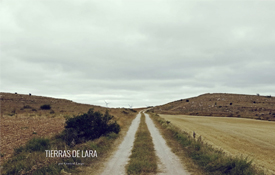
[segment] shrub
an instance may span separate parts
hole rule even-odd
[[[113,132],[117,134],[118,134],[120,130],[120,126],[115,122],[117,121],[113,121],[113,116],[109,115],[108,111],[106,111],[104,115],[99,112],[94,112],[93,109],[89,109],[88,113],[81,114],[73,118],[70,118],[66,119],[66,124],[65,129],[63,132],[63,138],[69,146],[72,142],[78,143],[87,142],[85,141],[92,140],[98,138],[103,135],[107,135],[109,133]]]
[[[27,142],[26,147],[25,146],[26,151],[31,151],[29,152],[36,151],[44,151],[48,149],[49,149],[50,145],[50,141],[49,139],[41,138],[35,138],[31,139],[31,140]]]
[[[122,111],[122,113],[127,114],[129,113],[126,111]]]
[[[117,134],[113,132],[112,132],[110,133],[109,133],[106,135],[107,139],[114,139],[118,137],[118,134]]]
[[[29,109],[33,108],[29,105],[24,105],[23,107],[24,109],[28,109],[29,107]]]
[[[25,147],[21,146],[19,147],[14,149],[14,155],[16,155],[22,152],[23,152],[24,148]]]
[[[12,109],[11,113],[16,114],[16,109],[14,107],[13,110]]]
[[[40,106],[40,109],[45,110],[50,110],[51,108],[51,106],[47,104]]]
[[[136,110],[132,109],[130,109],[130,111],[134,112],[138,112]]]
[[[34,138],[30,140],[29,140],[24,147],[22,146],[19,147],[14,149],[14,155],[17,155],[24,151],[29,152],[38,151],[42,151],[42,152],[50,148],[50,140],[45,138]]]

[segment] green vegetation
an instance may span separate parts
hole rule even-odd
[[[244,175],[265,174],[256,168],[252,165],[252,161],[242,157],[232,157],[226,154],[221,150],[214,149],[213,147],[203,142],[200,136],[196,139],[192,137],[187,133],[182,131],[168,122],[162,118],[155,114],[151,114],[152,119],[159,122],[160,126],[164,129],[166,134],[165,137],[173,138],[179,142],[182,147],[182,149],[194,162],[196,164],[207,174],[219,175],[223,174],[232,175]]]
[[[130,160],[128,165],[127,166],[127,174],[137,174],[152,173],[156,173],[157,167],[157,157],[156,157],[151,135],[145,122],[145,118],[144,114],[142,114],[140,124],[137,133],[136,132],[136,137],[132,151],[132,155],[130,156]]]
[[[66,124],[65,129],[62,134],[62,137],[66,142],[69,146],[72,142],[79,143],[81,143],[98,138],[103,135],[113,132],[117,134],[118,134],[120,130],[120,126],[115,122],[117,121],[113,121],[113,116],[109,115],[108,111],[106,111],[104,115],[99,112],[95,112],[91,109],[86,113],[82,114],[72,118],[67,118],[66,120]]]
[[[47,138],[34,138],[29,141],[23,146],[18,147],[14,151],[14,155],[7,161],[3,163],[1,171],[2,174],[12,175],[17,174],[59,174],[62,172],[67,172],[76,173],[79,171],[75,168],[79,166],[70,166],[65,164],[77,162],[83,166],[88,166],[97,161],[104,158],[104,154],[106,154],[112,147],[115,140],[118,136],[118,134],[120,127],[117,123],[111,120],[113,117],[106,112],[104,115],[98,112],[94,112],[91,108],[87,114],[83,114],[75,117],[76,119],[68,117],[65,130],[61,133],[49,139]],[[74,157],[72,156],[64,158],[60,157],[46,157],[46,150],[70,150],[72,153],[72,150],[92,150],[96,151],[93,158],[88,158]],[[90,128],[95,129],[94,125],[99,124],[98,128],[106,129],[106,122],[108,131],[109,132],[102,132],[98,130],[92,130],[97,133],[100,138],[96,138],[86,137],[86,133],[81,132],[90,132]],[[79,134],[80,140],[85,141],[78,144],[68,146],[67,140],[72,140],[77,137],[74,135],[65,135],[67,129],[69,129],[74,133]],[[93,117],[95,113],[97,117]],[[83,130],[82,131],[81,126],[83,126]],[[86,116],[83,118],[81,117]],[[101,119],[100,121],[99,116]]]
[[[45,138],[34,138],[30,140],[29,140],[23,148],[23,146],[19,147],[14,150],[14,154],[16,155],[20,154],[20,153],[25,151],[26,152],[31,152],[29,153],[37,151],[38,152],[43,152],[48,149],[50,148],[50,140]]]
[[[41,106],[40,105],[40,109],[45,110],[50,110],[51,108],[52,107],[48,104],[45,104]]]
[[[35,151],[40,151],[44,152],[46,150],[50,148],[50,140],[45,138],[34,138],[32,139],[28,142],[27,143],[25,147],[26,150],[30,152]]]

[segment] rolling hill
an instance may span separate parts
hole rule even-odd
[[[50,137],[59,133],[64,129],[65,119],[66,116],[72,116],[87,112],[91,108],[102,113],[108,110],[110,115],[113,115],[115,119],[122,129],[127,128],[131,121],[136,115],[135,110],[122,108],[107,108],[86,104],[77,103],[70,100],[53,98],[40,96],[19,94],[4,93],[0,93],[0,107],[1,115],[0,120],[1,138],[0,142],[1,142],[0,150],[1,154],[0,165],[4,159],[5,160],[12,156],[15,148],[23,145],[29,140],[34,137]],[[43,105],[50,106],[50,109],[40,109]]]
[[[209,116],[232,117],[251,118],[255,119],[264,120],[275,121],[275,97],[269,96],[251,95],[233,94],[217,93],[211,94],[207,93],[209,94],[204,94],[197,97],[190,98],[186,99],[182,99],[152,108],[153,112],[163,114],[171,114],[175,115],[182,114],[186,115]]]

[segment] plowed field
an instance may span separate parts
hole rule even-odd
[[[275,149],[275,122],[267,121],[263,121],[250,119],[222,117],[208,117],[198,116],[176,115],[159,115],[169,121],[176,126],[189,133],[196,132],[196,134],[202,136],[203,140],[218,148],[222,148],[228,154],[240,156],[241,155],[248,156],[249,159],[253,159],[253,162],[259,166],[267,169],[271,172],[275,174],[275,155],[274,157]]]
[[[1,143],[0,150],[1,148],[1,153],[4,153],[4,157],[3,156],[0,162],[1,164],[4,159],[4,160],[10,157],[14,151],[12,150],[15,148],[23,145],[29,140],[34,137],[47,137],[55,135],[57,133],[61,132],[64,128],[65,119],[62,117],[53,118],[43,117],[34,117],[36,116],[26,117],[27,116],[17,117],[6,116],[1,118],[0,128],[1,130]]]

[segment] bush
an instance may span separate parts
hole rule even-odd
[[[23,108],[26,109],[31,109],[33,108],[29,105],[24,105]]]
[[[40,109],[45,110],[50,110],[51,108],[51,106],[47,104],[40,106]]]
[[[49,139],[41,138],[35,138],[31,139],[31,140],[27,142],[26,147],[25,146],[26,151],[32,152],[33,151],[44,151],[48,149],[49,149],[50,145],[50,141]]]
[[[29,140],[24,147],[22,146],[19,147],[14,149],[14,155],[16,155],[20,154],[20,153],[25,151],[28,152],[38,151],[42,151],[42,152],[50,148],[50,141],[49,139],[41,138],[34,138],[30,140]]]
[[[14,155],[20,154],[22,151],[23,153],[24,147],[22,146],[19,147],[14,149]]]
[[[113,132],[112,132],[110,133],[109,133],[106,135],[107,139],[116,139],[118,136],[119,135]]]
[[[138,112],[136,110],[132,109],[130,109],[130,111],[134,112]]]
[[[120,126],[115,122],[117,121],[113,121],[113,116],[109,115],[108,111],[106,111],[104,115],[99,112],[94,112],[93,109],[89,109],[88,113],[81,114],[73,118],[67,118],[66,120],[66,124],[65,129],[63,132],[63,138],[66,142],[69,145],[74,142],[76,143],[80,143],[84,142],[98,138],[103,135],[107,135],[109,133],[113,132],[117,134],[118,134],[120,130]]]

